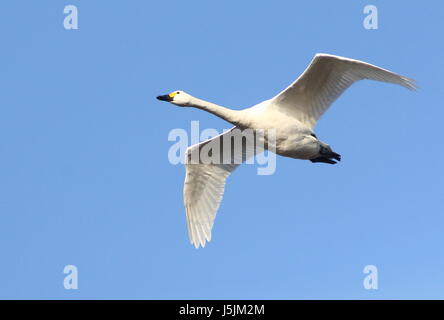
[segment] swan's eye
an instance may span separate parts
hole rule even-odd
[[[180,94],[180,92],[177,92],[177,94]]]

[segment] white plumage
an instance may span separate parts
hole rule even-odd
[[[211,232],[216,214],[222,198],[226,179],[237,167],[241,162],[264,150],[247,139],[242,139],[242,148],[238,150],[231,147],[229,156],[224,147],[224,138],[237,139],[247,128],[256,133],[260,130],[276,130],[276,142],[272,143],[265,138],[265,143],[270,142],[267,148],[283,156],[333,164],[340,160],[340,155],[332,151],[329,145],[319,140],[313,131],[317,121],[333,102],[349,87],[356,81],[367,79],[397,84],[412,90],[416,88],[413,80],[367,63],[360,61],[327,54],[317,54],[300,77],[287,88],[273,98],[243,110],[231,110],[196,98],[182,91],[177,91],[156,98],[181,106],[191,106],[210,112],[235,125],[231,130],[214,138],[189,147],[186,153],[187,162],[184,189],[184,201],[189,238],[196,248],[200,246],[204,247],[206,242],[211,240]],[[222,161],[215,163],[209,163],[201,160],[191,161],[194,155],[211,148],[212,154]]]

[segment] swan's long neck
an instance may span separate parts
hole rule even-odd
[[[243,121],[241,114],[242,114],[242,110],[233,110],[199,99],[193,97],[190,102],[189,106],[204,110],[213,114],[235,125],[242,125]]]

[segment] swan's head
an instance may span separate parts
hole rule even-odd
[[[162,101],[166,101],[180,106],[185,106],[189,105],[192,97],[184,91],[178,90],[179,91],[174,91],[170,93],[165,95],[157,96],[157,99]]]

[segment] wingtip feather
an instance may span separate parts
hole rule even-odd
[[[402,77],[403,83],[402,85],[408,89],[412,91],[416,91],[420,88],[419,87],[417,84],[416,80],[410,78],[404,77]]]

